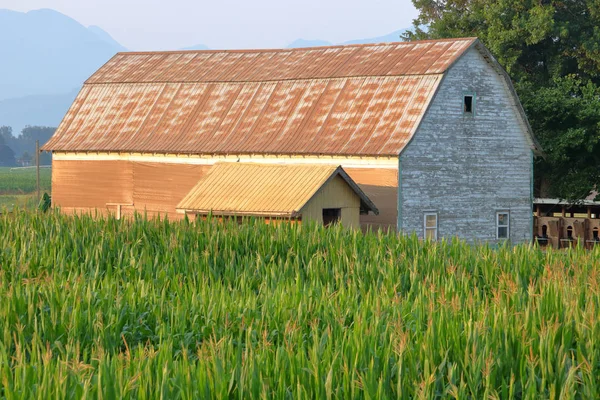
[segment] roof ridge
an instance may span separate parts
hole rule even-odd
[[[118,52],[117,55],[146,55],[169,54],[200,54],[223,53],[255,53],[278,52],[292,52],[316,50],[331,49],[346,48],[353,47],[358,48],[371,47],[392,46],[404,44],[436,43],[449,42],[470,41],[474,41],[478,39],[477,37],[463,37],[459,38],[454,38],[434,39],[407,41],[382,42],[374,43],[344,44],[325,46],[317,46],[294,48],[266,48],[262,49],[258,48],[250,49],[220,49],[198,50],[173,50],[151,51],[132,51]]]
[[[362,74],[358,75],[332,76],[292,78],[278,79],[242,80],[218,80],[196,81],[176,80],[154,81],[156,80],[138,81],[108,81],[84,82],[84,86],[89,85],[137,85],[166,84],[217,84],[234,83],[241,84],[249,82],[262,83],[267,83],[311,81],[324,80],[322,81],[353,79],[376,78],[390,78],[417,77],[437,76],[446,74],[444,72],[431,72],[427,73],[402,74],[388,75],[366,75]]]

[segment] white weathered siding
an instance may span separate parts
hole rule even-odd
[[[510,238],[513,244],[532,240],[532,195],[531,190],[532,168],[532,153],[526,138],[525,128],[520,121],[507,85],[502,76],[488,63],[477,49],[472,48],[449,70],[413,139],[400,157],[398,227],[407,233],[415,232],[423,238],[423,216],[425,212],[438,212],[439,238],[457,236],[472,242],[496,242],[496,211],[510,210]],[[463,114],[463,97],[467,94],[475,95],[474,115]]]

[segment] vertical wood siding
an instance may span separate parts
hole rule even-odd
[[[302,218],[302,222],[315,221],[321,224],[323,223],[322,212],[323,208],[341,208],[341,222],[343,226],[350,228],[356,228],[360,227],[360,222],[359,218],[360,212],[360,198],[344,180],[343,178],[336,176],[322,187],[308,203],[301,209]]]
[[[122,215],[132,214],[136,211],[142,213],[146,212],[149,217],[168,214],[170,219],[178,219],[183,216],[176,213],[176,206],[206,172],[210,169],[210,165],[193,165],[158,163],[141,163],[126,161],[77,161],[53,160],[52,194],[53,206],[58,207],[66,213],[98,212],[103,215],[109,210],[114,213],[116,209],[112,204],[123,204]]]
[[[62,161],[54,160],[52,171],[52,205],[64,208],[78,207],[76,208],[105,209],[107,203],[116,203],[131,204],[133,200],[132,192],[133,184],[133,175],[131,162],[123,161]]]

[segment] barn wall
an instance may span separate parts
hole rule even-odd
[[[360,216],[360,223],[364,230],[368,228],[388,230],[395,231],[397,222],[398,196],[398,172],[397,168],[343,168],[348,174],[371,200],[379,210],[379,215],[370,214]]]
[[[307,157],[262,155],[244,156],[212,156],[193,155],[189,156],[168,154],[164,155],[117,153],[53,153],[53,164],[62,163],[93,162],[108,166],[116,161],[129,166],[132,178],[136,174],[134,191],[128,199],[131,204],[135,198],[136,210],[145,210],[151,215],[168,212],[172,215],[181,193],[192,189],[185,186],[195,178],[194,185],[202,174],[206,172],[216,162],[223,161],[236,162],[285,163],[342,165],[344,169],[380,210],[380,214],[376,216],[372,214],[359,216],[362,229],[370,227],[374,229],[396,230],[397,212],[398,162],[396,158],[382,157]],[[97,197],[94,207],[104,207],[103,196]],[[122,207],[122,214],[129,214],[134,211],[134,207]],[[77,172],[77,168],[73,168],[70,174],[86,179]],[[174,190],[176,194],[170,196],[170,190]],[[111,210],[116,212],[114,205]],[[178,213],[177,218],[182,216]]]
[[[358,196],[346,182],[343,178],[336,176],[320,189],[315,195],[301,210],[302,218],[302,222],[311,221],[315,221],[321,224],[323,223],[322,212],[323,208],[341,208],[341,222],[344,227],[355,228],[361,227],[359,218],[360,212],[360,199]]]
[[[135,212],[146,213],[150,217],[168,214],[170,219],[180,219],[184,215],[176,213],[176,206],[206,172],[210,169],[210,165],[194,165],[159,163],[143,163],[127,161],[82,161],[54,160],[52,173],[53,205],[59,207],[66,213],[99,212],[104,215],[107,211],[117,213],[117,204],[122,204],[121,215],[127,215]]]
[[[439,237],[458,236],[472,242],[484,241],[496,242],[496,211],[510,210],[510,238],[513,243],[530,241],[532,237],[532,153],[526,137],[525,127],[521,123],[506,83],[501,76],[474,47],[466,53],[448,72],[412,141],[400,156],[400,196],[401,210],[398,224],[406,233],[415,232],[422,238],[424,212],[438,212]],[[474,115],[463,114],[463,97],[468,94],[475,94]]]
[[[117,203],[130,204],[134,201],[132,196],[133,180],[133,172],[131,163],[124,161],[74,161],[54,160],[52,171],[52,199],[53,205],[63,208],[100,209],[106,209],[106,203]]]
[[[194,165],[159,163],[143,163],[133,162],[133,201],[136,210],[146,212],[149,216],[162,215],[168,214],[170,218],[177,219],[184,216],[176,213],[176,206],[183,198],[197,183],[202,176],[210,169],[210,165]]]

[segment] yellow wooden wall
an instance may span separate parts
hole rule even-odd
[[[397,227],[398,191],[398,168],[344,168],[348,175],[353,179],[379,210],[379,215],[369,214],[360,216],[360,223],[363,230],[370,229],[376,230],[379,229],[392,231],[396,231]]]
[[[321,188],[316,194],[301,210],[302,218],[302,222],[315,221],[322,224],[322,210],[325,208],[341,208],[341,222],[343,226],[350,228],[360,228],[360,198],[345,181],[342,177],[336,176]]]

